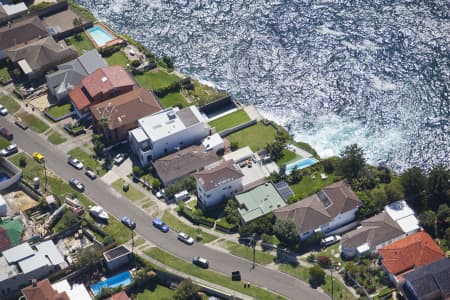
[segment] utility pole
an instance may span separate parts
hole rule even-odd
[[[46,165],[45,158],[43,162],[44,170],[44,181],[45,179],[44,188],[44,193],[47,193],[47,178]]]
[[[256,265],[256,248],[255,250],[256,246],[256,233],[253,233],[252,237],[251,238],[251,244],[253,248],[253,262],[252,269],[254,269]]]
[[[334,293],[333,278],[333,266],[334,268],[333,264],[330,269],[331,277],[331,299],[334,300]]]

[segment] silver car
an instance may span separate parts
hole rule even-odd
[[[68,162],[71,165],[75,168],[79,170],[83,169],[84,167],[83,163],[77,159],[73,157],[69,157]]]
[[[192,245],[194,243],[194,239],[187,234],[182,232],[181,231],[178,235],[178,240],[179,240],[189,245]]]

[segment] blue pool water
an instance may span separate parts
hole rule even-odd
[[[131,272],[125,271],[127,272],[120,273],[112,277],[111,277],[104,281],[101,281],[91,286],[91,288],[95,296],[99,295],[100,294],[102,289],[105,288],[113,288],[130,284],[133,280],[133,278],[130,273]]]
[[[0,183],[5,181],[9,179],[10,177],[5,173],[1,172],[0,175]]]
[[[319,160],[312,158],[304,158],[306,159],[302,159],[290,164],[286,165],[286,175],[288,175],[295,169],[303,169],[311,166],[319,162],[317,161]]]
[[[105,45],[105,44],[114,39],[115,38],[101,27],[99,26],[95,26],[87,30],[89,34],[90,34],[100,48],[101,47]]]

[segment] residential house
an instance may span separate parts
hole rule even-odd
[[[0,259],[0,298],[1,298],[30,284],[31,280],[40,280],[46,278],[51,274],[67,267],[68,265],[60,251],[51,240],[48,240],[32,246],[27,243],[23,243],[15,247],[9,249],[2,252]]]
[[[24,2],[12,3],[1,3],[0,1],[0,24],[3,24],[17,17],[25,14],[28,13],[28,9]]]
[[[57,42],[51,37],[47,37],[25,43],[19,46],[12,47],[4,51],[12,62],[18,65],[22,71],[28,78],[30,80],[36,79],[44,75],[48,71],[60,64],[76,58],[78,54],[76,50],[73,46],[69,46],[63,41]]]
[[[130,250],[126,247],[124,245],[120,245],[103,253],[104,259],[105,257],[106,265],[110,271],[118,268],[129,263],[130,262],[132,258],[132,254]]]
[[[143,117],[157,112],[161,110],[159,102],[152,92],[149,91],[144,88],[138,88],[121,95],[104,101],[89,107],[90,112],[92,116],[95,130],[97,132],[102,133],[107,143],[112,144],[122,141],[128,138],[128,131],[138,127],[138,120]]]
[[[135,82],[123,67],[119,66],[112,66],[110,67],[105,67],[99,68],[90,74],[86,76],[81,80],[81,84],[73,89],[68,94],[70,99],[78,116],[81,118],[88,116],[90,106],[131,91],[136,87]]]
[[[31,285],[21,290],[25,300],[72,300],[67,294],[67,293],[63,291],[61,292],[54,289],[48,279],[44,279],[44,280],[37,282],[34,279]],[[79,299],[82,300],[84,299]]]
[[[238,203],[238,210],[241,216],[242,223],[246,224],[267,214],[279,208],[284,207],[286,203],[273,185],[272,183],[267,182],[250,190],[236,195],[235,198]]]
[[[23,44],[38,40],[45,37],[49,35],[42,21],[37,17],[26,18],[22,18],[18,20],[12,22],[7,25],[0,27],[0,60],[7,57],[5,50],[23,45]]]
[[[427,233],[422,231],[423,232],[418,232],[379,249],[380,258],[383,266],[391,281],[397,286],[402,280],[405,274],[414,270],[417,268],[422,267],[446,257],[444,253],[436,243]]]
[[[233,196],[242,190],[242,180],[243,174],[239,168],[232,159],[228,161],[223,161],[207,166],[204,170],[194,173],[194,176],[196,180],[197,193],[198,197],[198,205],[204,209],[216,206],[217,205],[224,200]]]
[[[181,109],[174,107],[168,108],[138,120],[138,128],[134,129],[129,132],[129,137],[130,147],[142,166],[147,166],[153,161],[159,158],[194,144],[198,144],[206,137],[212,134],[212,130],[208,124],[207,120],[203,117],[196,106],[192,106]]]
[[[383,212],[361,222],[361,226],[354,230],[345,234],[342,238],[341,243],[341,250],[343,255],[347,257],[351,257],[369,252],[376,252],[381,248],[418,231],[420,227],[413,210],[407,205],[405,201],[399,201],[386,205]]]
[[[215,151],[207,151],[204,146],[193,145],[158,159],[152,164],[163,185],[166,186],[185,176],[202,169],[206,166],[220,160],[220,158]]]
[[[48,91],[50,96],[58,101],[66,98],[69,91],[79,85],[84,77],[92,73],[99,68],[106,67],[107,63],[95,49],[86,52],[82,55],[75,59],[66,63],[57,65],[58,71],[46,75],[46,79],[48,87]]]
[[[105,299],[108,300],[131,300],[131,297],[130,299],[125,291],[121,291],[119,292],[114,294],[110,297]]]
[[[355,215],[362,203],[354,192],[352,191],[350,186],[343,181],[339,181],[324,188],[317,193],[311,196],[287,206],[281,208],[274,211],[276,218],[282,220],[289,220],[293,221],[300,236],[300,240],[304,240],[316,233],[320,233],[326,234],[354,220]]]
[[[442,259],[417,269],[409,273],[404,276],[404,283],[401,288],[403,296],[408,300],[446,300],[450,299],[450,259],[446,258]]]

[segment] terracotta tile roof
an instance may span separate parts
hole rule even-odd
[[[84,78],[83,77],[82,83],[88,94],[93,98],[99,94],[105,94],[116,88],[131,86],[135,86],[135,83],[128,73],[120,66],[112,66],[100,68],[95,71]]]
[[[22,289],[22,294],[25,296],[26,300],[71,300],[65,292],[59,293],[53,289],[48,279],[44,279],[44,280],[37,282],[36,286],[30,286]]]
[[[99,121],[103,118],[107,120],[109,129],[112,130],[120,127],[126,124],[137,123],[137,120],[145,116],[152,114],[161,110],[161,106],[155,96],[144,88],[139,88],[92,106],[89,108],[95,120]]]
[[[9,248],[10,246],[11,248],[11,243],[7,234],[7,232],[4,228],[0,227],[0,252]]]
[[[194,174],[194,176],[202,185],[205,191],[208,191],[217,187],[221,185],[225,181],[231,181],[240,178],[244,176],[241,170],[236,165],[233,160],[228,160],[210,169],[206,169],[201,171]]]
[[[382,257],[382,262],[385,268],[392,274],[396,275],[412,269],[430,264],[445,257],[444,253],[440,248],[428,234],[424,232],[419,232],[379,249],[379,252]]]
[[[105,299],[108,300],[131,300],[128,296],[125,291],[120,291],[122,292],[119,292],[113,295],[109,298]]]
[[[79,111],[81,111],[90,105],[90,101],[86,95],[83,91],[82,86],[77,86],[77,87],[70,91],[68,94],[72,102]]]

